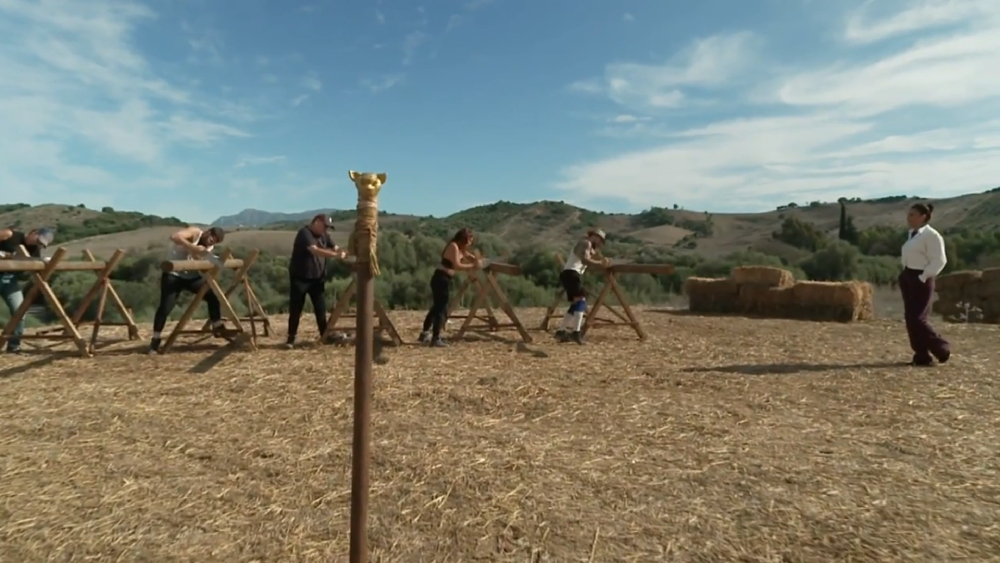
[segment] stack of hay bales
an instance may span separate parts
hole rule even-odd
[[[983,271],[980,282],[979,293],[982,310],[982,322],[991,323],[1000,323],[1000,268],[992,268]]]
[[[983,297],[983,272],[977,271],[960,271],[940,276],[935,281],[935,287],[937,298],[932,307],[933,312],[942,316],[946,321],[959,322],[978,321],[984,308]]]
[[[733,280],[726,278],[708,278],[690,277],[685,282],[684,290],[689,299],[689,310],[693,312],[715,314],[730,314],[735,313],[738,296],[738,288]]]
[[[874,288],[870,283],[853,281],[847,282],[815,282],[805,281],[796,283],[791,289],[794,304],[795,318],[820,321],[830,321],[849,322],[874,319]]]
[[[730,278],[738,288],[737,305],[737,312],[744,314],[781,318],[788,315],[792,306],[791,293],[786,290],[794,285],[795,281],[794,276],[788,271],[780,268],[757,266],[742,266],[731,269]]]
[[[685,291],[689,298],[689,310],[693,312],[721,314],[745,314],[773,318],[787,318],[808,320],[849,322],[874,318],[873,289],[871,284],[860,282],[796,282],[791,272],[779,268],[752,266],[733,268],[729,278],[718,279],[700,278],[689,278],[685,284]]]

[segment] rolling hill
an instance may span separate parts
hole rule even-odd
[[[714,258],[747,248],[795,260],[803,252],[774,240],[772,235],[787,217],[796,217],[828,233],[836,233],[839,223],[840,205],[836,203],[794,204],[763,213],[713,213],[680,209],[652,208],[637,214],[618,214],[593,211],[558,202],[512,203],[504,201],[468,209],[443,218],[384,213],[380,220],[383,229],[445,237],[461,226],[497,236],[510,245],[563,246],[591,226],[604,229],[612,240],[639,245],[669,247]],[[58,227],[58,240],[72,250],[86,247],[101,251],[116,248],[142,250],[163,245],[172,230],[183,224],[181,220],[107,209],[100,211],[67,205],[0,205],[0,224],[24,229],[39,225]],[[329,212],[336,220],[335,238],[343,244],[353,224],[354,211],[316,210],[293,213],[273,213],[256,210],[246,210],[212,222],[228,229],[227,242],[240,246],[252,246],[276,252],[286,252],[293,232],[319,211]],[[935,201],[935,226],[944,230],[959,228],[1000,231],[1000,188],[986,192]],[[871,200],[848,200],[847,209],[858,229],[879,225],[902,226],[907,207],[918,198],[902,196]]]

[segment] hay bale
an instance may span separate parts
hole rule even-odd
[[[937,277],[935,280],[935,286],[937,291],[954,291],[961,292],[967,285],[975,283],[978,284],[982,278],[982,271],[959,271]]]
[[[791,287],[772,287],[758,294],[758,304],[755,312],[763,316],[771,318],[795,318],[797,306],[795,300],[794,293]]]
[[[794,284],[795,280],[791,272],[779,268],[760,266],[741,266],[731,269],[730,278],[738,285],[756,285],[764,287],[788,287]]]
[[[982,271],[982,277],[979,286],[979,292],[981,299],[991,300],[994,299],[1000,301],[1000,268],[987,269]]]
[[[733,280],[725,278],[716,279],[691,277],[685,281],[684,290],[689,300],[689,310],[693,312],[729,314],[737,311],[738,287]]]
[[[1000,286],[1000,268],[990,268],[982,271],[981,276],[982,283],[989,285],[996,285]]]
[[[797,282],[791,287],[796,316],[807,320],[849,322],[874,318],[874,288],[870,283],[852,281],[850,282]]]
[[[785,318],[794,304],[789,287],[771,287],[755,284],[738,285],[737,307],[739,312],[746,314],[757,315],[773,318]]]
[[[1000,323],[1000,299],[996,300],[987,300],[982,302],[982,322],[993,324]]]

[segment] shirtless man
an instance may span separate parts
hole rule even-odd
[[[205,281],[199,272],[168,272],[161,275],[160,284],[160,302],[155,314],[149,353],[158,353],[161,342],[162,331],[179,295],[183,292],[198,293]],[[174,233],[170,238],[171,245],[167,259],[172,261],[202,259],[208,256],[216,244],[221,243],[224,239],[224,231],[217,226],[205,230],[192,226]],[[223,327],[220,302],[214,292],[208,290],[203,299],[207,305],[213,333],[218,333]]]
[[[559,278],[570,305],[563,318],[561,327],[556,331],[555,336],[560,342],[574,341],[578,344],[583,344],[581,332],[587,307],[586,298],[586,293],[583,286],[582,277],[588,266],[601,267],[608,263],[607,259],[600,260],[594,258],[595,252],[605,244],[606,234],[601,229],[592,229],[581,239],[575,244],[567,259]]]

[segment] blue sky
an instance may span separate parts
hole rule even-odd
[[[148,0],[0,0],[0,200],[112,206],[205,221],[249,207],[277,211],[353,207],[355,196],[348,169],[388,173],[379,207],[389,211],[442,215],[492,201],[555,199],[606,211],[634,211],[655,205],[724,211],[768,209],[789,201],[906,194],[943,197],[1000,186],[1000,1],[977,1],[660,0],[351,0]]]

